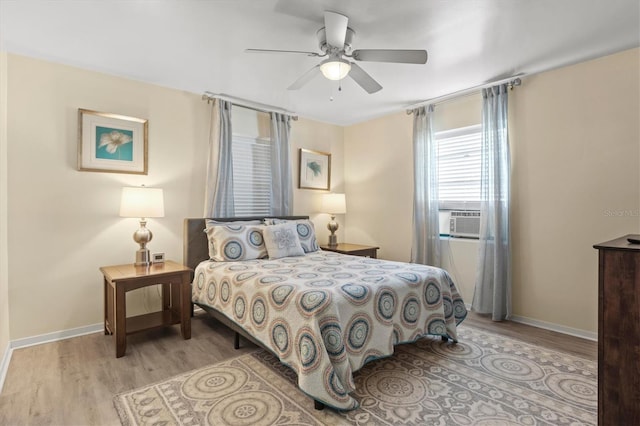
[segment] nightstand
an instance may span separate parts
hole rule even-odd
[[[377,258],[377,251],[380,247],[362,245],[347,243],[339,243],[334,246],[326,245],[322,245],[319,247],[323,250],[335,252],[343,254],[353,255],[373,258]]]
[[[126,350],[126,336],[140,331],[177,324],[181,324],[181,334],[184,339],[190,339],[191,335],[190,311],[191,307],[191,269],[173,261],[168,261],[147,266],[136,266],[132,264],[118,265],[101,267],[100,270],[104,277],[104,334],[114,334],[116,343],[116,357],[122,357]],[[162,285],[162,311],[126,318],[126,292],[153,285]]]

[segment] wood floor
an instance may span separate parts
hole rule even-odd
[[[182,340],[178,327],[144,332],[128,337],[126,356],[115,359],[114,337],[98,333],[46,344],[14,350],[0,401],[0,425],[120,425],[119,419],[112,403],[112,395],[166,379],[172,376],[255,350],[256,346],[243,340],[239,350],[233,350],[233,332],[201,312],[192,319],[192,340]],[[464,323],[552,349],[565,351],[589,360],[597,360],[597,343],[513,322],[493,322],[487,317],[471,313]]]

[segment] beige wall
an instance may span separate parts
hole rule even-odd
[[[7,85],[7,56],[5,52],[0,52],[0,390],[2,386],[2,360],[8,347],[10,338],[9,319],[9,308],[7,262],[8,262],[7,251],[7,151],[7,124],[6,120],[7,116],[7,99],[6,95]]]
[[[629,51],[525,78],[522,85],[510,94],[510,132],[513,166],[513,300],[514,316],[591,333],[597,331],[597,255],[592,245],[621,235],[640,231],[640,211],[639,49]],[[349,210],[346,234],[350,241],[381,245],[381,257],[406,261],[410,257],[412,196],[411,117],[399,113],[345,128],[345,174],[348,200],[358,200],[358,208]],[[467,303],[471,302],[473,286],[468,277],[475,267],[474,248],[451,242],[450,253],[460,253],[448,267],[464,279],[463,294]],[[470,102],[446,103],[436,109],[437,130],[471,124],[466,120],[455,122],[455,115],[468,116]]]
[[[522,86],[514,91],[511,101],[513,160],[513,308],[516,315],[593,332],[597,331],[597,254],[592,245],[623,235],[640,231],[640,127],[639,48],[533,76],[524,80]]]
[[[138,220],[118,217],[121,186],[142,185],[165,188],[165,218],[149,219],[148,226],[155,235],[149,246],[151,251],[164,251],[168,259],[182,260],[182,218],[202,215],[207,141],[208,110],[198,95],[9,54],[8,69],[8,195],[9,199],[8,214],[9,290],[11,339],[17,339],[101,322],[103,313],[102,286],[99,266],[133,262],[136,246],[131,236],[138,227]],[[149,119],[149,172],[147,176],[77,171],[77,108],[83,108]],[[131,313],[142,311],[153,298],[152,292],[131,305]]]
[[[463,299],[467,305],[471,304],[474,292],[478,255],[478,240],[474,239],[460,238],[451,238],[441,237],[441,267],[449,273],[456,285]]]
[[[7,238],[0,235],[0,241],[6,241],[8,257],[8,280],[0,283],[0,314],[10,316],[0,327],[0,339],[9,340],[2,329],[9,327],[11,340],[100,323],[103,315],[102,279],[98,270],[99,266],[132,262],[137,247],[131,236],[138,226],[137,220],[118,217],[121,186],[144,184],[163,188],[165,195],[165,218],[149,219],[148,227],[155,233],[149,246],[151,251],[164,251],[168,259],[182,260],[182,222],[185,217],[202,216],[210,108],[198,95],[15,55],[8,55],[6,78],[8,90],[0,98],[7,103],[7,145],[9,162],[7,172],[8,217],[9,228]],[[76,171],[78,107],[149,119],[149,172],[147,176]],[[342,165],[342,128],[302,119],[292,125],[294,170],[297,170],[297,147],[334,152],[334,187],[343,188]],[[158,300],[157,289],[147,289],[128,295],[128,312],[132,314],[155,309]],[[318,191],[295,190],[295,214],[313,213],[315,209],[307,207],[318,197]],[[4,309],[3,294],[8,286],[10,312]]]
[[[344,154],[346,191],[348,210],[346,217],[347,225],[345,237],[348,242],[380,246],[378,256],[389,260],[410,261],[411,247],[413,175],[412,170],[412,118],[403,111],[398,113],[345,128]]]
[[[341,193],[345,192],[344,159],[343,146],[344,132],[343,127],[301,118],[297,121],[292,121],[291,137],[294,181],[294,213],[302,215],[309,215],[314,224],[319,244],[327,244],[329,233],[326,226],[330,219],[329,215],[321,212],[321,195],[330,191],[299,189],[299,149],[303,148],[323,152],[331,153],[331,192]],[[345,215],[337,215],[336,220],[340,226],[337,232],[338,241],[344,241],[345,223]],[[347,200],[347,210],[351,212],[352,204],[351,200]]]
[[[435,106],[433,122],[434,130],[436,132],[471,126],[481,124],[482,118],[482,114],[481,110],[482,104],[482,97],[480,93],[476,93],[462,97],[449,100]]]

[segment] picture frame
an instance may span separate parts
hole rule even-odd
[[[148,120],[116,114],[100,112],[78,108],[78,171],[138,174],[148,175]]]
[[[331,153],[316,151],[300,148],[299,151],[299,189],[330,190],[331,166]]]

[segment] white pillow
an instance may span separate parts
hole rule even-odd
[[[240,225],[230,224],[213,226],[206,229],[209,242],[209,254],[211,259],[217,261],[236,261],[266,258],[267,254],[262,232],[265,227],[264,225]]]
[[[301,245],[294,221],[280,224],[263,227],[263,236],[269,259],[276,259],[291,256],[303,256],[305,253]]]
[[[315,252],[320,250],[317,240],[313,223],[309,219],[287,220],[272,218],[265,219],[265,224],[270,226],[272,225],[284,223],[295,223],[298,236],[302,247],[305,253]]]

